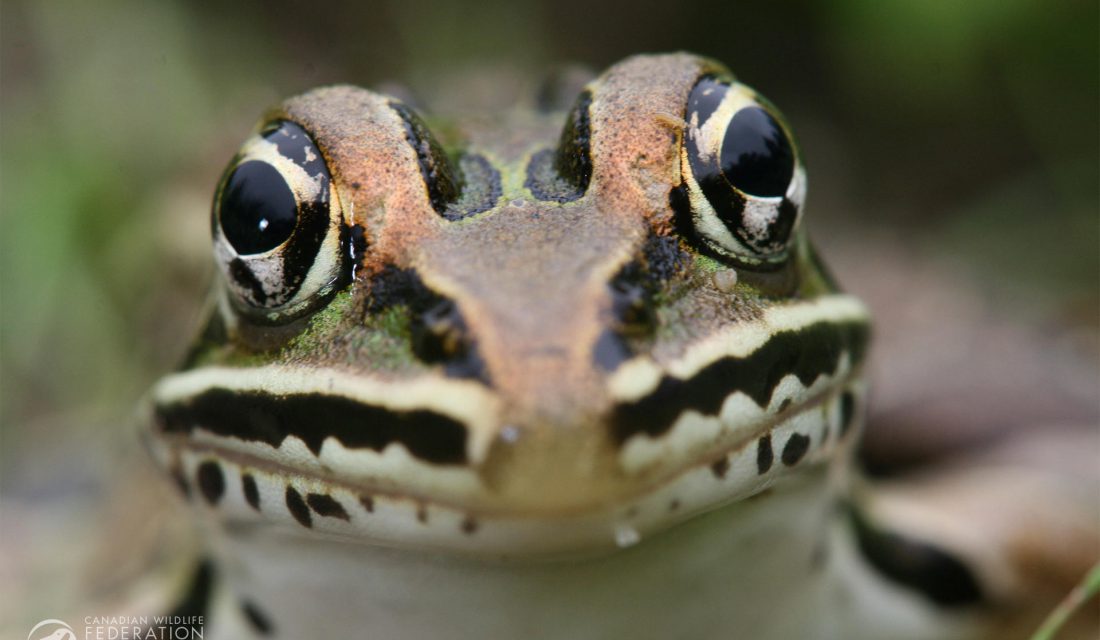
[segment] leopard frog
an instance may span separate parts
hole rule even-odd
[[[189,601],[205,603],[209,637],[553,638],[764,638],[951,637],[967,630],[955,608],[980,598],[980,587],[962,562],[934,548],[879,531],[859,513],[849,466],[861,429],[869,319],[862,303],[840,290],[816,254],[803,225],[808,174],[788,123],[774,106],[714,61],[686,54],[629,57],[590,82],[562,110],[530,108],[449,120],[425,117],[397,98],[351,86],[323,87],[290,99],[269,111],[230,163],[215,192],[211,222],[217,277],[205,326],[181,368],[160,380],[151,392],[147,439],[155,456],[202,516],[213,560]]]

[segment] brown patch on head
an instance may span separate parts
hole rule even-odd
[[[410,252],[421,240],[434,234],[442,221],[431,207],[414,150],[407,140],[404,123],[390,104],[393,99],[353,86],[336,86],[317,89],[288,100],[268,118],[286,118],[301,124],[313,137],[326,160],[333,178],[336,194],[341,198],[348,225],[362,224],[371,247],[362,266],[369,274],[388,264],[408,267]]]
[[[668,232],[668,195],[671,187],[680,183],[679,140],[680,132],[671,123],[682,121],[688,95],[696,79],[709,63],[695,56],[684,54],[632,57],[612,67],[601,77],[594,92],[591,113],[593,182],[606,208],[628,215],[643,215],[654,220],[655,231]]]

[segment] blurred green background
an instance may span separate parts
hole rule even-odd
[[[210,267],[207,220],[210,195],[219,173],[265,107],[283,97],[326,82],[401,83],[416,91],[460,83],[481,69],[489,75],[505,96],[536,86],[538,78],[561,63],[581,63],[598,70],[631,53],[682,49],[716,57],[784,110],[807,157],[811,183],[809,223],[830,255],[831,243],[844,248],[847,265],[860,262],[861,239],[876,244],[879,258],[896,250],[958,265],[983,283],[982,291],[1018,322],[1072,332],[1090,359],[1097,345],[1100,57],[1097,2],[1068,0],[859,0],[770,2],[503,0],[473,3],[419,2],[143,2],[132,0],[78,2],[5,0],[0,17],[0,480],[7,501],[30,503],[82,491],[93,497],[114,459],[86,453],[133,441],[133,408],[150,382],[180,356],[197,322]]]

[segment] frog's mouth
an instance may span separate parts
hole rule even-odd
[[[481,383],[430,375],[406,381],[385,381],[334,369],[306,369],[272,365],[253,368],[205,367],[168,376],[153,390],[150,444],[162,464],[209,506],[238,517],[291,521],[315,530],[393,543],[453,547],[453,531],[480,530],[483,536],[459,544],[477,549],[492,537],[495,552],[511,544],[516,552],[551,551],[608,541],[607,528],[631,514],[643,513],[642,528],[662,528],[691,515],[761,491],[795,467],[809,470],[847,444],[862,390],[857,367],[867,337],[856,308],[836,301],[805,303],[797,322],[790,312],[765,315],[761,332],[713,337],[664,367],[644,358],[628,362],[608,380],[615,403],[606,424],[619,484],[559,491],[573,498],[555,506],[528,493],[495,491],[484,472],[491,446],[503,440],[499,397]],[[445,540],[436,526],[450,527]],[[539,484],[520,489],[538,492]]]

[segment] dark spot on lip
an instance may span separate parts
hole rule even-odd
[[[331,517],[346,521],[350,521],[350,517],[339,501],[326,494],[310,493],[306,497],[306,503],[312,511],[323,517]]]
[[[711,469],[716,478],[723,479],[727,473],[730,467],[730,463],[728,457],[723,457],[716,461],[711,465]]]
[[[476,532],[478,528],[478,523],[476,519],[471,516],[467,516],[461,523],[461,529],[463,533],[470,535]]]
[[[679,509],[680,503],[679,499],[672,499],[669,504],[669,511],[675,511]]]
[[[787,466],[793,466],[803,459],[809,448],[811,439],[807,436],[799,433],[792,433],[784,446],[781,456],[783,463]]]
[[[208,503],[212,505],[216,505],[224,494],[225,484],[223,473],[219,464],[213,461],[205,461],[198,466],[197,473],[197,482],[201,492]]]
[[[417,520],[422,524],[426,524],[428,520],[428,514],[426,505],[420,503],[417,507],[416,516]]]
[[[759,437],[757,449],[757,461],[758,475],[762,475],[771,469],[774,458],[774,454],[772,448],[771,434]]]
[[[257,485],[253,476],[246,473],[241,475],[242,491],[244,496],[249,505],[254,509],[260,511],[260,498]]]
[[[359,502],[367,512],[373,513],[374,509],[374,500],[372,496],[366,495],[361,495],[359,498]]]
[[[286,506],[293,517],[303,526],[308,528],[312,528],[312,519],[310,510],[306,503],[298,492],[292,486],[287,486],[285,496]]]

